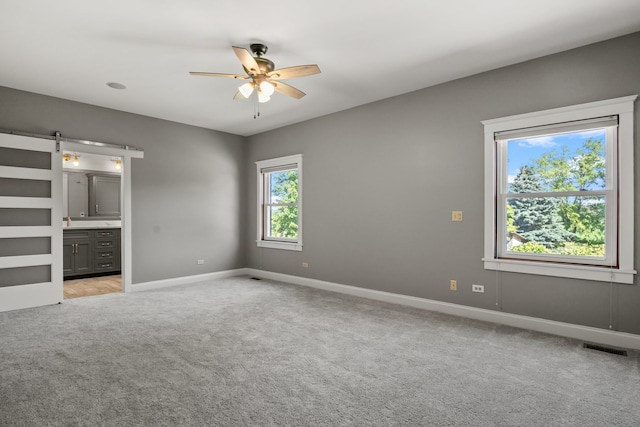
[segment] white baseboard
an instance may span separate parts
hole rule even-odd
[[[241,274],[248,274],[253,276],[340,293],[417,308],[515,327],[572,338],[588,342],[629,349],[640,350],[640,335],[611,331],[603,329],[560,322],[484,309],[444,302],[345,285],[313,279],[255,269],[248,268]]]
[[[145,282],[131,285],[131,291],[133,292],[149,290],[180,285],[205,281],[232,277],[249,274],[247,268],[240,268],[242,269],[229,270],[204,274],[180,277],[176,278]]]

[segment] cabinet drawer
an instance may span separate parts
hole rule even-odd
[[[92,237],[91,235],[92,231],[90,230],[63,230],[63,237],[66,241],[67,240],[88,239]]]
[[[100,271],[104,271],[113,270],[115,267],[115,263],[112,261],[103,261],[97,260],[95,264],[95,271],[99,272]]]
[[[95,233],[95,237],[98,238],[112,238],[116,236],[116,231],[114,230],[96,230]]]
[[[108,239],[104,240],[96,240],[95,245],[96,249],[113,248],[115,247],[115,240],[111,239]]]
[[[115,259],[115,254],[114,250],[97,250],[95,253],[95,258],[98,263],[102,260],[109,261]]]

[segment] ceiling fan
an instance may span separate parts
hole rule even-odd
[[[274,70],[274,62],[262,56],[267,53],[268,47],[263,44],[255,43],[250,45],[251,52],[245,48],[233,46],[233,50],[240,61],[247,75],[242,75],[222,73],[198,72],[189,72],[193,75],[234,78],[248,81],[239,87],[233,99],[248,99],[257,87],[257,98],[260,103],[268,102],[274,91],[298,99],[304,97],[305,93],[281,81],[281,80],[307,76],[320,73],[320,69],[316,64],[295,66]]]

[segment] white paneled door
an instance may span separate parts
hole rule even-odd
[[[0,311],[5,311],[58,303],[63,301],[62,248],[62,153],[56,149],[57,145],[55,140],[0,133]]]

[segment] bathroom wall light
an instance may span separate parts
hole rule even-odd
[[[79,155],[78,157],[77,153],[74,153],[73,157],[69,154],[63,154],[63,158],[64,162],[67,162],[72,161],[72,165],[75,166],[79,166]]]

